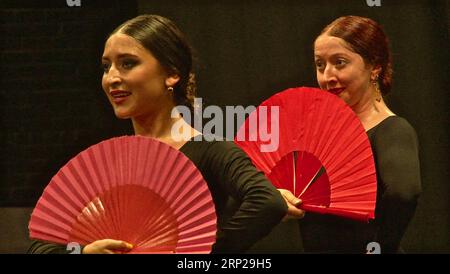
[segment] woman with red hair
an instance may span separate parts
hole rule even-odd
[[[331,92],[346,102],[359,118],[367,133],[373,150],[377,173],[377,198],[375,220],[369,223],[361,223],[333,216],[308,213],[299,223],[305,252],[346,253],[363,253],[370,242],[377,242],[381,248],[381,253],[395,253],[400,251],[400,242],[415,211],[417,200],[421,191],[420,169],[418,153],[418,142],[415,130],[404,118],[398,116],[386,105],[383,96],[390,92],[392,83],[392,61],[388,40],[380,25],[372,19],[355,16],[345,16],[337,19],[325,27],[314,43],[314,56],[317,80],[321,89]]]

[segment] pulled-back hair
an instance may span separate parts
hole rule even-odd
[[[380,90],[384,95],[390,92],[392,84],[392,58],[388,39],[380,25],[372,19],[356,16],[344,16],[335,20],[322,30],[321,35],[326,34],[330,36],[341,38],[350,45],[352,50],[362,56],[366,64],[370,64],[374,66],[381,66],[381,71],[378,80]]]

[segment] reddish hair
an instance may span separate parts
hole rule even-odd
[[[351,48],[354,52],[359,54],[364,59],[365,63],[375,66],[381,66],[381,71],[378,80],[381,92],[385,95],[390,92],[392,84],[392,58],[388,39],[380,25],[372,19],[356,16],[344,16],[335,20],[322,30],[321,35],[325,34],[343,39]]]

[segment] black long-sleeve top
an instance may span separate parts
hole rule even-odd
[[[256,169],[246,154],[232,142],[222,141],[207,141],[203,137],[201,142],[191,138],[180,150],[192,161],[202,174],[209,187],[215,206],[218,219],[218,228],[216,242],[211,249],[213,253],[243,253],[258,240],[268,234],[287,212],[287,207],[282,197],[263,174]],[[56,244],[33,241],[28,253],[66,253],[66,247]]]
[[[396,116],[390,116],[367,132],[373,151],[377,175],[377,197],[375,215],[375,220],[368,223],[362,223],[338,217],[308,213],[299,223],[305,252],[336,253],[365,253],[367,244],[371,242],[379,242],[381,249],[381,253],[395,253],[399,251],[400,243],[410,221],[414,214],[421,189],[420,166],[419,162],[418,141],[416,133],[412,126],[403,118]]]

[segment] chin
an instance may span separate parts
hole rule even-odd
[[[128,113],[116,110],[114,110],[115,116],[120,119],[128,119],[132,116]]]

